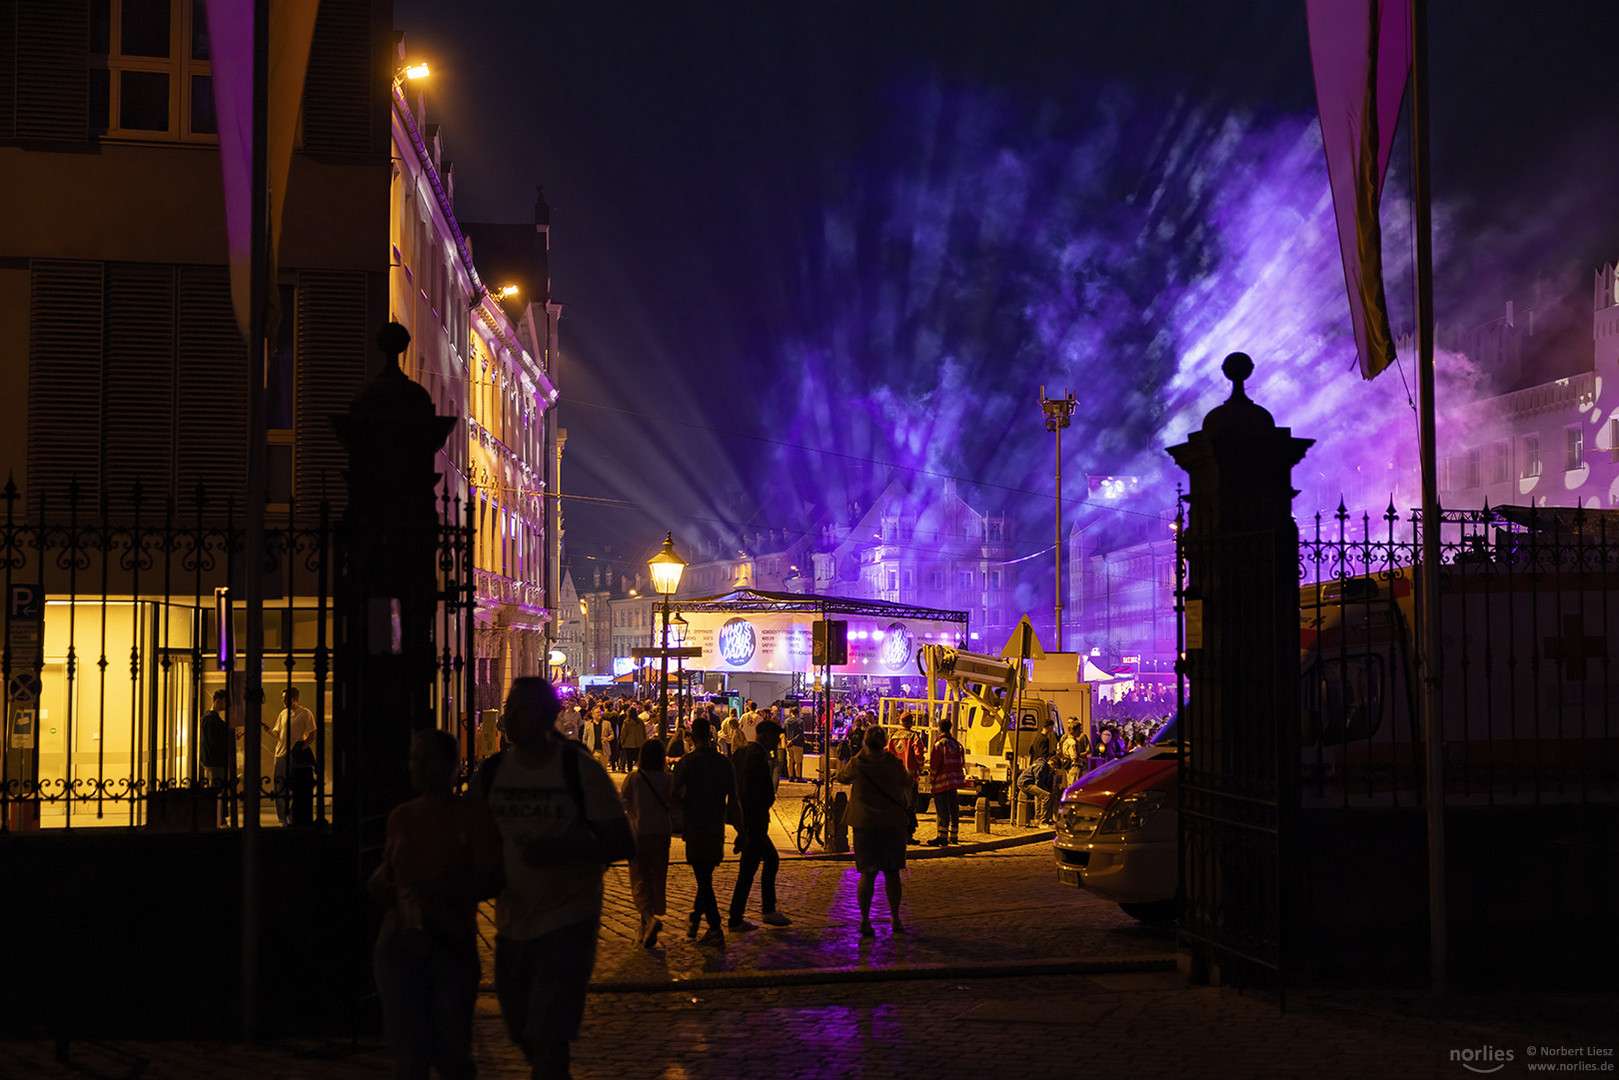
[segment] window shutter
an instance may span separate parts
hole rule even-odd
[[[89,140],[89,41],[88,4],[45,0],[11,0],[16,12],[14,46],[14,137],[20,140],[40,139],[84,142]]]
[[[214,267],[187,267],[180,270],[177,376],[176,473],[177,512],[183,519],[195,513],[194,494],[200,482],[209,498],[204,513],[212,519],[223,519],[233,499],[238,522],[245,512],[247,453],[247,348],[233,316],[228,270]],[[288,310],[283,317],[289,324],[296,314]]]
[[[76,478],[82,487],[81,513],[92,514],[96,511],[100,460],[99,434],[102,416],[103,264],[90,262],[36,261],[31,264],[27,461],[27,483],[36,498],[47,493],[53,508],[64,509],[68,484]]]
[[[162,512],[162,498],[174,490],[176,269],[170,266],[112,263],[106,268],[106,353],[102,423],[103,433],[103,475],[110,519],[127,521],[135,510],[131,491],[138,480],[144,490],[142,520],[152,521]]]
[[[17,0],[0,0],[0,141],[15,138],[16,104],[15,88],[16,74],[16,44]]]
[[[342,474],[348,459],[329,418],[344,413],[364,382],[366,357],[369,346],[366,274],[361,272],[303,271],[299,276],[296,356],[295,500],[304,506],[328,496],[336,508],[346,504]]]
[[[307,153],[365,156],[371,151],[372,95],[374,76],[372,14],[370,0],[325,0],[320,5],[308,65],[303,102],[303,148]]]

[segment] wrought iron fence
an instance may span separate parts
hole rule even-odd
[[[1607,801],[1619,796],[1619,694],[1610,643],[1619,623],[1619,512],[1533,506],[1442,512],[1440,523],[1441,720],[1447,805]],[[1414,806],[1423,798],[1424,741],[1417,693],[1422,670],[1416,635],[1422,522],[1418,513],[1402,522],[1391,505],[1380,517],[1353,518],[1341,507],[1329,522],[1318,515],[1301,542],[1302,796],[1305,806]]]
[[[6,483],[0,536],[0,564],[6,600],[0,673],[6,686],[5,745],[0,761],[0,832],[46,828],[113,827],[192,830],[240,826],[246,740],[259,738],[264,822],[325,824],[331,810],[334,679],[333,547],[343,541],[329,503],[296,504],[269,515],[263,566],[263,705],[244,703],[246,619],[245,521],[232,500],[219,505],[200,486],[186,498],[153,498],[136,484],[129,494],[127,519],[112,520],[103,497],[88,516],[80,487],[36,495],[27,513],[14,483]],[[472,613],[472,535],[460,497],[441,496],[436,712],[444,726],[467,725],[475,670],[469,662]],[[279,714],[293,691],[315,720],[315,769],[275,768]],[[231,703],[222,729],[209,718],[215,692],[223,690]]]

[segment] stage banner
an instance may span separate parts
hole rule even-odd
[[[818,614],[805,612],[734,613],[681,610],[688,625],[683,644],[703,649],[701,657],[685,660],[687,670],[802,673],[813,674],[813,624]],[[836,616],[848,620],[849,663],[832,667],[832,674],[905,677],[918,674],[915,659],[918,646],[925,643],[957,644],[961,628],[957,623],[932,620],[903,620]]]

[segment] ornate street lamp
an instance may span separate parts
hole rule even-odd
[[[667,679],[670,615],[670,599],[677,589],[687,562],[674,553],[672,531],[666,534],[666,539],[659,553],[649,559],[649,567],[654,589],[663,599],[662,623],[659,739],[666,741],[668,737],[667,696]]]
[[[1042,385],[1039,402],[1043,411],[1046,429],[1056,434],[1055,479],[1056,503],[1055,588],[1054,626],[1056,651],[1063,651],[1063,591],[1061,570],[1063,538],[1062,527],[1062,472],[1061,431],[1070,426],[1072,414],[1078,404],[1075,393],[1069,390],[1064,398],[1048,399]]]

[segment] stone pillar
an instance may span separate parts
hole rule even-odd
[[[379,842],[388,811],[410,795],[407,768],[409,739],[414,730],[433,726],[432,689],[438,671],[432,634],[438,602],[439,509],[434,458],[455,425],[455,418],[436,415],[430,394],[401,371],[399,358],[411,339],[404,327],[389,322],[376,338],[386,358],[382,372],[358,392],[347,413],[331,419],[350,457],[346,478],[348,502],[337,531],[338,571],[336,578],[336,705],[334,791],[334,826],[342,833],[358,833],[362,848]]]
[[[1229,399],[1209,412],[1202,429],[1168,452],[1189,475],[1189,515],[1184,539],[1187,564],[1186,658],[1191,700],[1180,722],[1186,751],[1180,776],[1183,927],[1193,945],[1193,972],[1217,976],[1220,964],[1234,959],[1257,976],[1270,965],[1280,969],[1284,953],[1289,825],[1298,806],[1299,723],[1298,532],[1292,514],[1291,471],[1314,440],[1296,438],[1246,395],[1243,384],[1254,368],[1248,356],[1234,352],[1221,367],[1233,384]]]

